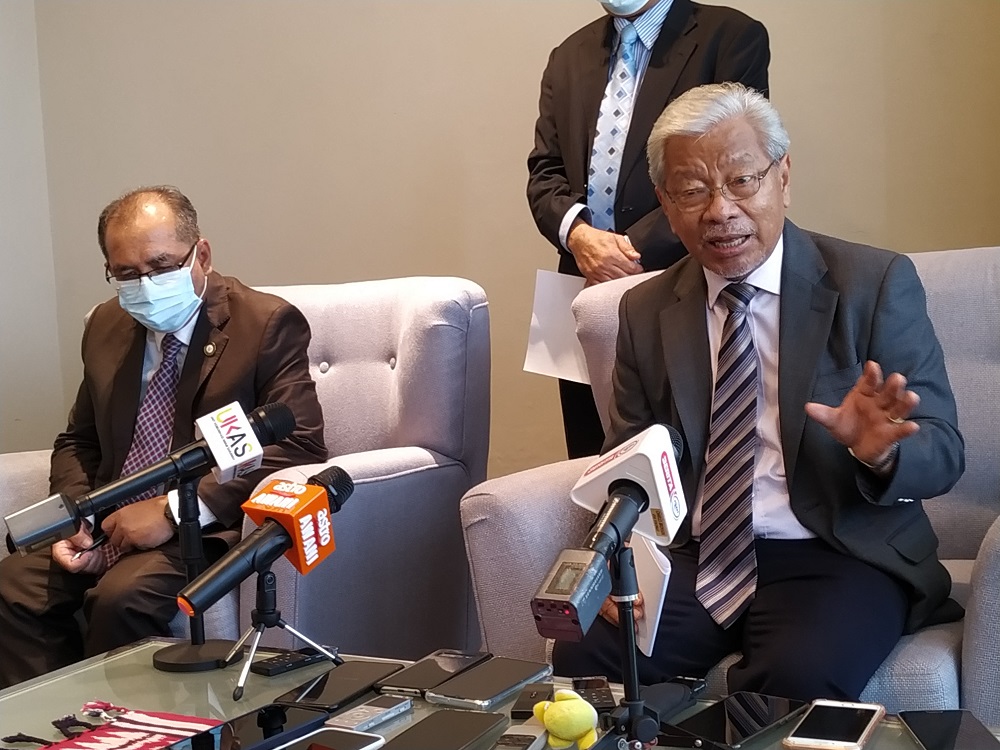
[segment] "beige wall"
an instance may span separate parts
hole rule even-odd
[[[56,321],[56,294],[46,178],[34,8],[32,0],[11,0],[0,3],[0,270],[0,452],[51,446],[54,431],[65,418],[62,394],[62,369]]]
[[[350,0],[182,0],[136,3],[129,0],[38,0],[36,10],[45,136],[65,398],[76,388],[80,315],[107,294],[94,237],[95,216],[108,200],[127,187],[157,181],[177,183],[196,201],[219,268],[253,283],[329,282],[410,274],[456,274],[477,280],[489,294],[493,318],[493,431],[491,473],[496,475],[563,456],[555,383],[521,371],[535,267],[555,267],[555,254],[535,232],[523,194],[540,75],[550,48],[600,11],[594,0],[501,0],[497,2]],[[766,22],[772,36],[772,93],[793,135],[794,219],[811,228],[907,251],[1000,243],[1000,228],[992,219],[993,175],[1000,173],[1000,104],[993,91],[1000,72],[1000,4],[992,0],[953,0],[947,4],[898,0],[735,0],[731,3]]]

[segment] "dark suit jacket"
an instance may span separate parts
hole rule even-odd
[[[194,440],[194,419],[236,400],[246,411],[269,402],[282,402],[292,409],[297,427],[287,439],[266,448],[262,468],[246,476],[220,485],[208,474],[198,485],[198,494],[227,529],[238,529],[243,515],[240,507],[256,484],[270,473],[284,467],[327,460],[322,412],[308,368],[307,347],[311,336],[308,324],[299,310],[282,299],[250,289],[236,279],[212,272],[179,380],[172,444],[175,449]],[[51,463],[50,490],[77,497],[118,477],[129,449],[139,405],[140,382],[147,331],[112,299],[98,306],[89,317],[82,340],[84,376],[65,431],[56,438]],[[232,543],[237,536],[225,533],[226,541]],[[210,356],[205,350],[209,343],[215,348]]]
[[[792,511],[802,524],[839,551],[861,559],[904,582],[911,602],[907,630],[923,625],[948,597],[951,579],[936,557],[937,540],[920,501],[948,492],[964,471],[964,445],[940,346],[926,311],[925,294],[912,263],[906,256],[802,231],[786,220],[779,323],[779,416],[781,441]],[[690,256],[658,276],[627,291],[622,300],[607,450],[655,422],[679,428],[686,447],[679,467],[690,512],[704,465],[713,388],[706,318],[707,285],[701,265]],[[888,481],[877,479],[803,411],[808,400],[837,406],[857,380],[867,359],[877,361],[886,373],[901,372],[921,401],[910,417],[920,425],[919,432],[901,442],[896,471]],[[686,542],[691,532],[687,521],[675,543]]]
[[[627,234],[640,254],[645,270],[665,268],[687,253],[668,227],[648,175],[646,143],[654,123],[668,103],[687,90],[706,83],[738,81],[767,94],[770,51],[765,26],[742,13],[726,7],[702,5],[686,0],[674,0],[654,47],[636,101],[624,151],[615,204],[616,231]],[[529,178],[527,188],[528,201],[538,229],[560,252],[559,271],[581,275],[572,256],[559,244],[559,226],[572,204],[586,202],[587,174],[598,114],[608,78],[614,32],[612,18],[605,17],[585,26],[552,51],[542,79],[534,148],[528,158]]]

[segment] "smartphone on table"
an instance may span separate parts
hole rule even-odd
[[[766,731],[794,719],[809,706],[808,702],[750,692],[737,692],[674,724],[678,728],[712,742],[738,748]]]
[[[365,694],[379,681],[402,669],[403,665],[398,663],[351,660],[333,668],[274,699],[275,703],[286,705],[314,707],[330,712],[337,710]]]
[[[339,727],[362,732],[368,731],[383,723],[412,710],[412,698],[388,695],[381,695],[362,704],[330,718],[326,722],[327,726]]]
[[[459,708],[483,711],[488,711],[529,683],[540,681],[552,674],[552,667],[548,664],[505,657],[493,657],[426,692],[425,697],[428,702]]]
[[[288,743],[321,726],[328,717],[328,712],[314,708],[294,707],[271,704],[245,714],[174,744],[178,747],[188,747],[192,750],[229,750],[254,748],[258,750],[267,750]]]
[[[924,750],[1000,750],[1000,741],[968,710],[930,710],[926,711],[900,711],[898,717]]]
[[[885,714],[885,708],[880,705],[819,699],[812,702],[805,714],[792,731],[783,741],[783,745],[791,750],[810,748],[817,750],[860,750],[868,740]]]
[[[490,654],[481,652],[473,653],[450,649],[439,649],[389,677],[378,682],[375,687],[378,692],[415,696],[420,697],[429,689],[436,687],[452,677],[491,658]]]
[[[280,746],[274,750],[377,750],[385,744],[384,738],[378,735],[339,728],[322,727],[288,744]]]
[[[506,717],[500,714],[475,711],[444,709],[436,711],[392,738],[385,746],[385,750],[470,750],[482,748],[489,739],[496,739],[502,729],[508,722]]]

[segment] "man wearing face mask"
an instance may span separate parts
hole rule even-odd
[[[265,403],[282,402],[292,409],[297,427],[287,439],[266,448],[261,469],[221,485],[209,474],[197,486],[207,560],[216,559],[238,539],[243,515],[240,506],[260,480],[279,468],[326,460],[322,413],[308,369],[309,326],[299,310],[279,298],[258,292],[213,270],[211,244],[200,235],[195,208],[176,187],[158,186],[136,190],[109,204],[98,221],[98,240],[105,259],[105,275],[118,297],[95,307],[86,321],[82,344],[84,376],[65,431],[56,438],[51,461],[50,490],[77,497],[163,458],[172,449],[194,441],[194,419],[237,400],[246,411]],[[177,492],[156,488],[100,515],[72,538],[23,557],[14,554],[0,562],[0,689],[147,636],[169,634],[168,625],[177,612],[175,596],[187,581],[177,539]],[[82,634],[75,613],[81,608],[87,625]],[[105,536],[108,542],[90,549]]]
[[[534,148],[529,156],[528,202],[539,231],[559,251],[559,271],[597,283],[636,273],[666,268],[686,253],[664,218],[647,172],[645,144],[655,120],[669,102],[694,86],[736,80],[767,95],[770,52],[765,26],[734,9],[682,0],[600,0],[608,16],[585,26],[552,51],[542,79]],[[569,458],[599,453],[604,435],[589,386],[560,380],[560,394]]]

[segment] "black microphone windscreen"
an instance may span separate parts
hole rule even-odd
[[[670,437],[674,450],[675,458],[677,462],[680,462],[684,453],[683,439],[679,431],[669,425],[664,425],[666,428]]]
[[[294,430],[296,425],[294,415],[288,406],[279,402],[273,402],[253,409],[247,416],[255,433],[264,445],[272,445],[289,436]]]
[[[354,486],[353,480],[346,471],[337,466],[330,466],[307,480],[307,484],[321,486],[326,490],[332,512],[338,512],[353,492]]]

